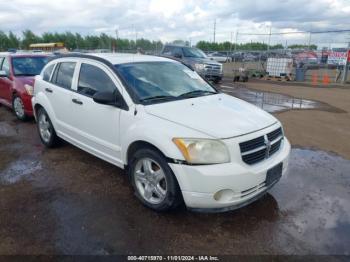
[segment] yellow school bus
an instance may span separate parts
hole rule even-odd
[[[60,42],[55,42],[57,43],[40,43],[30,44],[29,48],[31,49],[29,50],[39,50],[48,52],[52,52],[60,50],[65,49],[64,43]]]

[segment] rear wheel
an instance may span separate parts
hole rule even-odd
[[[129,170],[129,175],[136,195],[143,204],[148,207],[157,211],[165,211],[176,208],[182,201],[181,193],[176,179],[165,158],[155,150],[151,148],[145,148],[137,151],[132,158]]]
[[[27,115],[25,114],[23,101],[22,100],[19,96],[15,95],[14,95],[12,103],[13,109],[15,114],[18,119],[23,121],[27,119]]]
[[[40,108],[37,112],[37,125],[40,138],[42,142],[45,146],[50,148],[55,147],[58,143],[59,139],[57,136],[51,121],[47,113],[44,108]]]

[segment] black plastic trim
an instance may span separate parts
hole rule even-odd
[[[213,165],[217,165],[220,163],[214,163],[202,164],[198,164],[190,163],[185,160],[180,160],[167,157],[166,158],[166,159],[168,163],[177,164],[192,166],[206,166]]]

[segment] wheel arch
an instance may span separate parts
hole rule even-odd
[[[167,158],[167,156],[156,146],[149,142],[142,140],[136,140],[129,145],[125,156],[126,157],[125,161],[125,165],[128,166],[131,158],[132,158],[133,154],[137,152],[137,150],[144,148],[150,148],[154,150],[160,154],[164,157]]]
[[[53,117],[55,116],[53,111],[51,107],[48,105],[43,105],[43,103],[37,102],[33,104],[33,111],[35,119],[37,120],[37,114],[39,109],[42,108],[45,110],[48,115],[55,130],[57,130],[56,121],[57,120]]]

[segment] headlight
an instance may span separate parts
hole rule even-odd
[[[195,70],[196,71],[203,71],[205,68],[205,64],[194,64]]]
[[[228,150],[225,144],[218,140],[206,139],[174,138],[173,141],[177,146],[181,152],[188,163],[195,164],[214,164],[225,163],[230,162],[230,158]]]
[[[30,85],[26,84],[25,83],[24,87],[28,95],[33,96],[34,91],[34,87]]]

